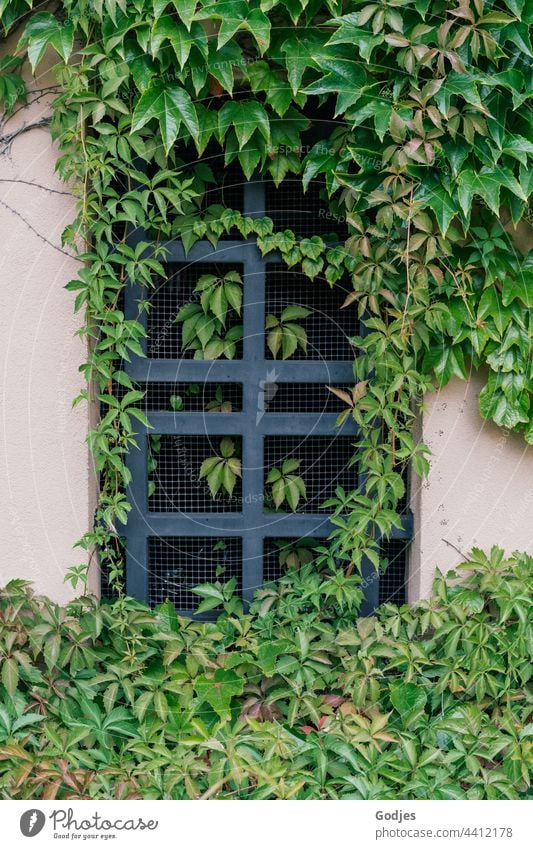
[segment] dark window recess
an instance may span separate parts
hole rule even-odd
[[[203,583],[226,582],[233,577],[237,578],[237,594],[241,592],[242,550],[241,538],[231,537],[223,538],[211,537],[152,537],[148,539],[149,604],[154,605],[160,604],[169,598],[178,610],[194,612],[202,598],[192,592],[192,588]]]
[[[269,381],[264,384],[265,400],[265,413],[307,412],[338,413],[348,406],[337,396],[328,390],[326,384],[314,383],[276,383],[275,378],[275,364]],[[336,388],[349,392],[352,387],[348,384],[331,384]]]
[[[237,270],[242,276],[242,266],[237,263],[168,263],[166,266],[168,278],[159,282],[149,298],[151,306],[148,318],[148,333],[147,356],[154,359],[194,359],[194,351],[182,351],[181,324],[176,320],[180,309],[187,304],[199,302],[199,293],[193,292],[200,277],[207,274],[222,276],[231,271]],[[240,322],[237,316],[232,320],[228,320],[226,329]],[[237,359],[242,356],[242,346],[238,345]]]
[[[210,512],[221,513],[242,511],[242,480],[238,478],[231,497],[221,489],[213,499],[206,478],[199,479],[202,462],[209,457],[220,455],[220,446],[221,436],[193,436],[176,433],[172,435],[153,436],[149,437],[151,446],[149,459],[149,511],[154,512]],[[236,447],[236,456],[240,456],[241,439],[232,437]]]
[[[153,605],[170,598],[179,610],[193,612],[199,604],[191,589],[197,584],[238,576],[237,591],[248,604],[263,581],[276,579],[288,565],[305,563],[305,541],[314,538],[324,541],[332,529],[329,508],[320,507],[341,486],[348,491],[358,486],[358,468],[353,461],[357,439],[355,423],[349,417],[339,432],[332,422],[345,403],[327,390],[326,385],[349,388],[353,383],[353,361],[358,352],[349,339],[361,334],[356,307],[341,308],[352,287],[349,280],[331,288],[325,280],[310,281],[305,275],[263,258],[251,239],[230,253],[240,261],[228,263],[228,247],[222,238],[217,249],[203,239],[194,245],[195,262],[188,260],[179,239],[171,243],[173,262],[167,265],[168,277],[149,293],[152,309],[147,318],[148,360],[135,356],[122,367],[148,391],[141,404],[164,435],[139,425],[139,452],[132,451],[127,457],[133,480],[127,490],[132,509],[122,533],[126,540],[127,592]],[[222,275],[237,267],[243,277],[245,298],[244,323],[246,361],[191,361],[194,353],[181,351],[181,330],[175,319],[182,305],[200,300],[193,289],[202,273]],[[280,316],[285,306],[298,303],[311,311],[301,322],[308,336],[308,352],[298,352],[283,363],[272,359],[264,336],[265,312]],[[411,535],[411,517],[407,514],[402,528],[394,530],[395,541],[384,545],[383,552],[396,551],[389,570],[366,585],[362,615],[370,615],[379,601],[395,592],[398,600],[405,577],[405,542]],[[219,201],[234,208],[240,204],[232,192],[243,190],[245,210],[261,217],[273,203],[272,187],[260,182],[241,182],[234,169],[224,169],[218,156],[210,164],[224,196],[211,194],[205,202]],[[221,430],[232,432],[237,456],[246,461],[231,498],[221,490],[213,500],[206,480],[198,478],[203,460],[220,454]],[[293,513],[287,505],[275,512],[266,478],[268,471],[290,457],[301,461],[297,471],[306,484],[307,496]],[[288,226],[298,214],[293,229],[300,235],[315,233],[322,222],[310,193],[293,202],[276,193],[284,219],[277,218],[276,227]],[[142,286],[134,281],[125,292],[125,313],[135,317],[138,303],[148,296]],[[201,412],[211,405],[232,404],[226,418]],[[362,572],[368,580],[375,570],[365,561]],[[313,231],[306,230],[309,212],[313,213]],[[323,134],[324,127],[315,126],[313,131]]]
[[[348,234],[344,216],[340,215],[336,216],[330,211],[325,184],[320,180],[313,180],[304,194],[301,176],[293,175],[285,178],[278,188],[270,181],[266,181],[265,215],[271,217],[277,230],[291,229],[298,238],[319,235],[325,236],[328,241],[344,241]]]
[[[354,437],[333,436],[323,437],[304,436],[297,437],[273,436],[265,438],[264,453],[265,477],[272,467],[281,468],[284,460],[293,458],[300,461],[300,467],[293,473],[303,478],[306,486],[307,500],[301,499],[296,512],[307,513],[319,511],[324,500],[333,497],[337,486],[343,486],[347,491],[357,487],[357,468],[349,463],[354,453]],[[279,510],[288,510],[285,503]],[[267,486],[267,493],[270,493],[271,486]],[[271,506],[267,500],[266,507]]]
[[[292,564],[297,568],[313,558],[313,548],[321,542],[315,538],[273,538],[264,539],[263,568],[263,577],[265,582],[278,580]]]
[[[208,412],[208,407],[213,407],[213,411],[220,412],[219,404],[231,405],[229,412],[238,412],[242,410],[242,384],[225,382],[217,383],[196,383],[154,381],[137,383],[136,389],[146,393],[144,398],[135,404],[146,412],[180,412],[180,398],[183,405],[182,412]],[[130,390],[116,384],[114,392],[117,398],[122,398]]]
[[[406,603],[407,597],[407,574],[409,541],[392,539],[387,541],[383,541],[381,547],[381,557],[389,561],[386,570],[380,573],[379,582],[379,604],[390,603],[400,605]]]
[[[310,315],[303,319],[298,319],[298,324],[305,328],[308,340],[306,353],[299,347],[290,360],[329,360],[334,361],[353,360],[357,351],[350,342],[350,338],[359,333],[359,322],[357,318],[356,309],[352,306],[340,311],[347,294],[354,289],[348,282],[339,281],[332,289],[325,280],[318,279],[311,281],[304,274],[287,268],[285,264],[276,264],[268,263],[266,269],[266,314],[273,314],[279,319],[284,308],[294,304],[310,309]],[[267,359],[274,359],[267,346],[265,341],[265,355]]]
[[[219,149],[215,152],[206,152],[198,164],[207,165],[210,169],[217,183],[207,183],[202,205],[204,210],[213,205],[219,205],[244,213],[244,186],[246,179],[237,160],[233,162],[228,166],[224,168],[224,156],[220,154]]]

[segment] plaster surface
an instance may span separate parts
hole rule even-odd
[[[86,359],[85,342],[75,336],[83,317],[73,314],[73,296],[63,288],[77,273],[79,263],[61,249],[61,232],[75,216],[74,199],[54,172],[57,154],[47,126],[19,133],[7,148],[0,146],[0,463],[2,484],[0,488],[0,533],[3,545],[0,560],[0,586],[15,577],[33,580],[35,590],[63,602],[72,597],[72,588],[63,581],[66,569],[85,560],[86,552],[72,547],[89,527],[93,482],[87,447],[88,414],[86,404],[72,409],[72,401],[84,384],[77,367]],[[36,80],[30,80],[29,106],[17,112],[2,126],[1,135],[11,134],[50,115],[51,91],[36,99],[41,90],[55,85],[51,74],[44,65]]]

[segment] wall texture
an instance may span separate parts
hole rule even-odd
[[[0,327],[0,454],[1,458],[0,525],[2,548],[0,559],[0,586],[13,577],[31,579],[37,590],[62,601],[73,596],[70,586],[62,582],[67,567],[84,561],[85,552],[73,549],[74,542],[88,529],[92,483],[85,440],[88,427],[88,414],[85,404],[73,410],[72,401],[84,383],[77,367],[86,358],[85,343],[75,336],[81,317],[74,317],[72,295],[62,287],[77,273],[78,263],[60,250],[62,229],[73,219],[74,200],[53,173],[58,151],[51,145],[48,127],[21,130],[49,115],[50,94],[39,91],[53,85],[52,75],[44,71],[32,85],[31,104],[0,125]]]
[[[411,490],[412,506],[415,516],[415,540],[411,549],[409,600],[428,596],[437,564],[442,572],[452,568],[463,558],[456,549],[466,553],[474,546],[486,548],[496,544],[509,551],[522,550],[533,553],[533,446],[528,446],[520,436],[481,419],[478,410],[478,398],[483,382],[481,375],[473,375],[467,384],[455,378],[445,389],[426,398],[426,410],[419,425],[419,436],[432,450],[430,478],[425,481],[413,480]]]

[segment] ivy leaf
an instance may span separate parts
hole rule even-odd
[[[441,386],[445,386],[454,375],[466,381],[468,375],[466,369],[463,352],[459,346],[453,346],[448,343],[446,347],[437,347],[427,353],[424,359],[424,369],[433,370]]]
[[[360,63],[352,60],[321,57],[319,61],[320,68],[328,72],[321,79],[304,88],[305,94],[337,94],[337,100],[335,112],[335,117],[344,112],[359,100],[367,79],[366,72]]]
[[[200,702],[207,702],[220,717],[222,719],[227,719],[229,715],[231,702],[232,698],[242,694],[244,686],[244,680],[232,670],[222,669],[217,669],[212,676],[203,675],[198,677],[194,683],[194,687],[197,695]]]
[[[427,701],[427,696],[423,688],[413,683],[407,683],[402,682],[390,686],[390,696],[391,702],[394,707],[402,716],[409,713],[414,710],[418,710],[424,707]]]
[[[454,200],[442,185],[432,189],[428,188],[424,193],[426,202],[435,214],[442,235],[446,236],[450,223],[457,213],[457,207]]]
[[[384,34],[379,34],[373,35],[368,30],[361,28],[358,24],[359,14],[355,12],[332,20],[331,23],[334,24],[340,23],[339,27],[327,43],[328,46],[344,43],[355,45],[362,59],[366,62],[370,62],[373,50],[384,41]]]
[[[239,148],[243,149],[257,128],[266,141],[270,142],[270,126],[268,116],[262,105],[255,101],[237,102],[232,101],[225,104],[219,112],[219,135],[222,140],[231,126],[234,130],[239,143]]]
[[[458,196],[459,202],[466,218],[469,218],[474,195],[481,197],[493,212],[498,216],[500,203],[500,190],[503,185],[522,200],[527,202],[527,196],[510,170],[503,167],[488,168],[484,167],[477,173],[470,169],[466,169],[460,172],[458,178]]]
[[[194,18],[197,4],[197,0],[174,0],[174,5],[178,14],[188,31],[190,31],[192,22]]]
[[[254,38],[262,55],[268,47],[270,42],[270,21],[261,9],[254,9],[250,10],[249,5],[245,0],[220,0],[218,2],[205,6],[197,16],[197,19],[209,19],[220,20],[217,45],[219,49],[231,40],[239,29],[248,30]]]
[[[154,118],[158,120],[165,150],[167,154],[176,140],[182,123],[186,126],[191,136],[196,140],[199,134],[199,128],[197,116],[194,106],[188,93],[178,85],[158,79],[153,81],[141,97],[135,108],[132,121],[131,133],[136,132]]]
[[[45,53],[46,48],[51,45],[66,63],[73,49],[74,31],[74,25],[69,19],[62,25],[53,15],[47,12],[34,14],[30,19],[18,46],[28,44],[28,54],[33,72]]]
[[[186,28],[177,24],[170,15],[165,15],[155,21],[152,31],[151,47],[152,57],[157,54],[162,44],[165,40],[169,41],[173,49],[181,70],[183,68],[188,59],[193,42]]]
[[[328,146],[326,142],[322,141],[315,144],[305,159],[305,165],[302,180],[304,189],[307,189],[311,181],[317,174],[327,172],[333,171],[337,165],[338,159],[337,155],[333,152],[332,148]]]
[[[305,35],[301,33],[294,34],[284,41],[281,47],[281,51],[285,56],[285,62],[287,70],[287,77],[293,93],[296,96],[300,88],[303,76],[307,68],[318,68],[317,64],[314,58],[317,52],[317,47],[323,45],[322,37],[318,31],[308,30]]]

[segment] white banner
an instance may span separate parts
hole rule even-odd
[[[345,801],[280,802],[274,812],[268,802],[246,801],[218,802],[211,800],[202,802],[142,801],[116,801],[2,802],[1,848],[27,847],[38,848],[80,845],[123,847],[178,847],[186,842],[189,849],[316,849],[367,849],[370,845],[382,849],[409,847],[415,849],[446,847],[494,847],[500,849],[533,849],[533,804],[525,801],[470,802],[458,801],[379,802]]]

